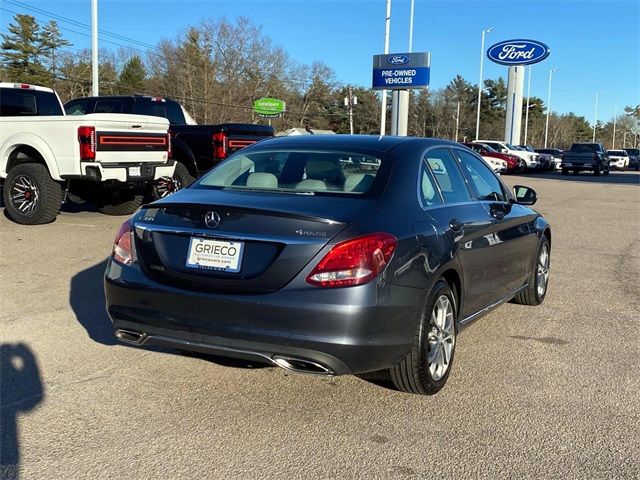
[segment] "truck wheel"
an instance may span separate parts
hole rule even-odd
[[[52,179],[45,165],[34,163],[22,163],[10,170],[5,181],[3,191],[3,198],[8,216],[17,223],[27,225],[37,225],[53,222],[60,210],[63,197],[62,185]]]
[[[594,171],[593,172],[594,176],[599,176],[600,174],[600,167],[594,167]]]
[[[429,295],[415,335],[413,348],[404,359],[390,369],[391,380],[396,388],[405,392],[419,394],[435,394],[444,386],[451,370],[455,349],[457,326],[457,309],[454,295],[449,286],[444,280],[439,280],[436,284]]]
[[[578,175],[579,174],[579,170],[578,169],[574,169],[573,172],[574,175]]]
[[[568,175],[569,171],[569,169],[567,168],[562,168],[562,175]]]
[[[539,305],[543,302],[546,295],[549,279],[550,257],[550,245],[546,235],[543,235],[540,242],[535,267],[529,276],[527,288],[520,292],[514,297],[513,302],[519,304],[533,306]]]
[[[189,172],[185,165],[177,162],[173,177],[163,177],[157,180],[154,184],[151,191],[151,196],[152,200],[156,200],[162,198],[188,186],[196,180]]]
[[[140,208],[143,202],[143,194],[133,189],[115,188],[106,188],[100,192],[96,202],[98,211],[104,214],[113,216],[130,215]]]

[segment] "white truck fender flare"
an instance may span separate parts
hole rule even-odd
[[[54,153],[44,140],[36,134],[23,132],[15,134],[6,139],[0,147],[0,177],[5,178],[8,172],[6,171],[8,160],[12,152],[22,146],[27,146],[32,148],[38,152],[44,160],[52,179],[59,181],[63,180],[60,176]]]

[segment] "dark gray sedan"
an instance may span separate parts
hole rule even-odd
[[[517,185],[512,194],[476,153],[456,143],[435,139],[337,135],[274,138],[241,150],[187,188],[145,207],[124,223],[118,233],[105,278],[107,308],[119,340],[136,345],[156,345],[232,357],[266,361],[292,371],[325,375],[356,374],[389,369],[396,388],[409,392],[432,395],[442,388],[450,374],[459,329],[506,301],[536,306],[544,300],[549,279],[551,231],[543,216],[528,207],[537,201],[534,190]]]

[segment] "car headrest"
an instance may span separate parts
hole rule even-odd
[[[326,183],[320,180],[310,179],[306,179],[299,182],[295,187],[296,190],[322,191],[327,190]]]
[[[249,175],[246,182],[246,187],[261,188],[278,188],[278,182],[277,178],[274,174],[268,173],[256,172]]]
[[[348,175],[345,181],[344,186],[344,191],[351,192],[366,192],[371,186],[375,177],[370,174],[357,173]]]

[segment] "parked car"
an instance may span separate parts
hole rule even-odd
[[[627,170],[630,162],[629,155],[625,150],[610,150],[605,151],[609,159],[611,169],[623,170]]]
[[[477,143],[463,143],[464,146],[473,150],[485,159],[490,158],[502,160],[506,163],[506,173],[520,173],[526,169],[526,163],[520,158],[516,156],[508,154],[500,153],[486,145]]]
[[[215,125],[199,125],[179,103],[169,98],[146,96],[102,96],[73,99],[65,104],[65,109],[68,115],[80,115],[99,112],[118,113],[136,113],[167,118],[171,124],[172,146],[177,163],[174,178],[163,178],[155,187],[155,197],[161,197],[191,183],[199,176],[234,152],[265,138],[274,136],[274,131],[272,126],[234,123]]]
[[[545,147],[541,149],[535,149],[535,152],[542,154],[546,154],[552,157],[553,168],[556,170],[560,170],[562,161],[562,150],[553,148],[546,149]]]
[[[173,176],[175,161],[170,158],[170,141],[167,120],[156,117],[129,114],[125,115],[95,114],[78,117],[66,116],[59,98],[53,89],[25,84],[0,83],[0,178],[4,179],[3,197],[7,215],[16,222],[30,225],[48,223],[55,219],[68,192],[93,199],[101,212],[113,215],[132,214],[141,204],[145,193],[153,182],[164,176]]]
[[[529,206],[536,202],[536,193],[528,187],[515,186],[512,193],[478,155],[457,143],[435,139],[358,135],[276,137],[241,150],[183,190],[144,207],[120,227],[105,275],[106,303],[118,340],[135,345],[154,345],[264,361],[292,371],[325,375],[354,374],[389,369],[395,387],[408,392],[431,395],[442,389],[449,376],[460,329],[509,299],[524,305],[539,305],[546,298],[552,233],[546,220]],[[340,160],[356,156],[379,168],[365,170]]]
[[[628,148],[623,149],[628,153],[629,157],[629,166],[628,164],[629,169],[634,169],[639,172],[640,168],[640,149]]]
[[[535,150],[532,146],[528,145],[519,145],[516,147],[522,150],[530,152],[538,155],[537,160],[539,161],[541,170],[555,170],[555,165],[552,156],[548,154],[544,153],[540,153]]]
[[[506,142],[490,140],[474,140],[473,143],[478,143],[486,145],[501,153],[510,154],[521,158],[525,161],[527,169],[539,169],[541,165],[538,159],[538,154],[518,149],[514,146]]]
[[[574,143],[569,151],[564,152],[561,167],[563,175],[567,175],[570,169],[576,176],[581,171],[591,171],[597,176],[601,173],[608,175],[610,170],[609,159],[603,145],[599,143]]]

